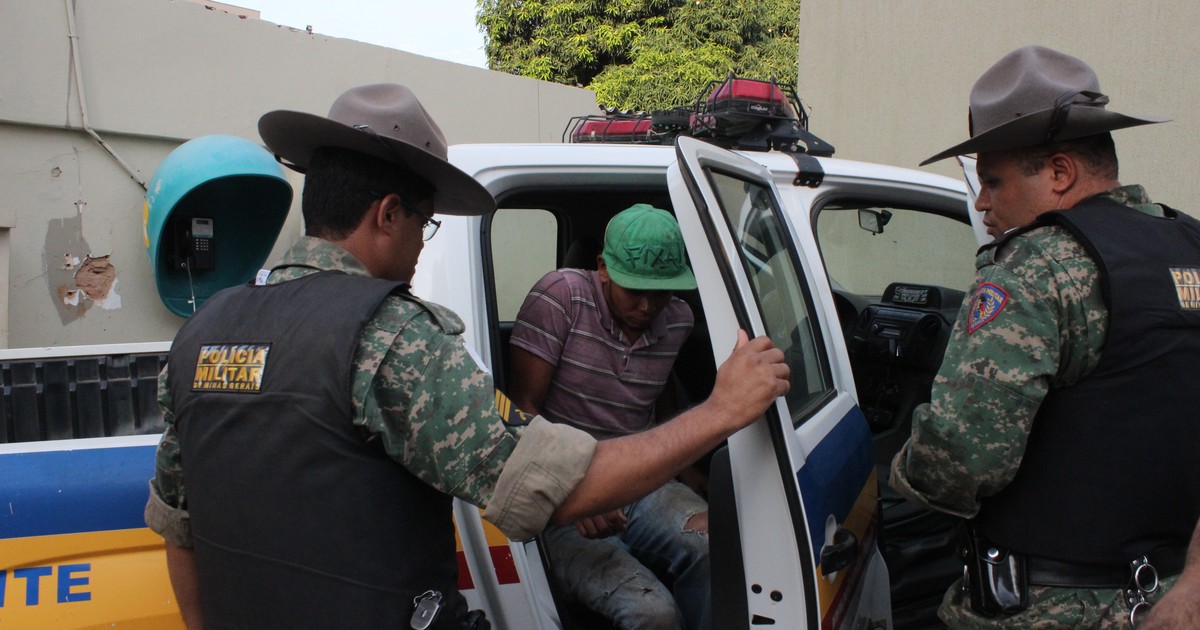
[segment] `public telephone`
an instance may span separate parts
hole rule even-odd
[[[158,294],[171,313],[188,318],[210,297],[222,289],[248,282],[266,261],[291,208],[292,190],[281,166],[270,152],[253,142],[237,136],[213,135],[196,138],[180,145],[163,160],[148,185],[144,213],[145,242]],[[221,231],[220,258],[218,262],[215,229],[219,222]]]
[[[213,218],[180,216],[174,217],[172,248],[170,252],[171,264],[174,269],[196,271],[210,271],[215,269]]]

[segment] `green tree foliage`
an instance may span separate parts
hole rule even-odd
[[[485,49],[491,69],[554,82],[585,86],[608,65],[629,63],[631,45],[645,30],[666,25],[666,15],[672,6],[682,5],[685,0],[477,0],[477,22],[485,32]]]
[[[693,102],[709,81],[722,79],[731,72],[747,77],[794,82],[797,70],[799,0],[478,0],[477,21],[484,30],[489,66],[494,70],[594,89],[601,103],[625,109],[653,110]]]

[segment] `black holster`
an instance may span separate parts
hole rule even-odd
[[[964,521],[959,527],[959,556],[965,564],[963,586],[969,595],[971,608],[974,612],[986,617],[1010,615],[1028,609],[1028,583],[1024,555],[1003,548],[986,539],[972,521]]]
[[[469,612],[460,620],[462,630],[491,630],[491,624],[486,618],[484,611],[476,609]]]

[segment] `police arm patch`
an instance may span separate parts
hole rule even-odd
[[[1005,306],[1009,299],[1009,294],[998,286],[990,282],[985,282],[978,287],[972,299],[972,303],[967,322],[968,334],[973,333],[994,319]]]

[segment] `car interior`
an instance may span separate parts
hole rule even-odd
[[[947,588],[963,571],[956,553],[955,517],[921,507],[903,498],[888,485],[891,461],[911,434],[914,409],[930,400],[931,389],[965,293],[973,278],[975,242],[969,224],[940,208],[881,206],[880,199],[828,199],[815,216],[816,234],[830,280],[850,360],[860,406],[872,432],[880,490],[879,506],[883,524],[879,544],[890,574],[893,624],[896,629],[942,628],[935,612]],[[930,261],[929,248],[934,243],[950,257]]]
[[[671,205],[667,191],[663,187],[632,190],[627,186],[604,189],[583,189],[569,186],[512,192],[498,198],[499,208],[486,228],[492,239],[484,239],[484,259],[492,262],[495,294],[488,304],[498,328],[491,354],[503,368],[494,374],[497,387],[503,390],[511,378],[509,340],[517,310],[529,289],[543,274],[557,268],[597,269],[596,258],[602,251],[605,228],[613,215],[637,203],[645,203],[670,211]],[[674,293],[691,306],[696,322],[691,335],[678,355],[665,398],[670,399],[669,407],[682,410],[704,400],[714,384],[716,369],[698,292],[693,290]],[[554,580],[550,580],[551,591],[564,629],[612,628],[611,622],[581,604],[569,601],[559,590]],[[529,253],[534,240],[553,242],[550,251]],[[539,554],[549,576],[553,574],[546,554]],[[696,465],[705,473],[710,455]],[[501,296],[502,286],[516,295]],[[505,283],[505,275],[521,278]],[[516,267],[529,267],[526,271],[516,272]]]
[[[884,207],[875,200],[829,200],[812,215],[830,279],[862,409],[873,434],[880,485],[879,509],[885,525],[878,541],[891,575],[894,628],[940,628],[934,613],[948,585],[962,573],[955,553],[954,519],[918,507],[895,494],[887,484],[888,464],[910,434],[912,410],[929,399],[930,389],[971,275],[974,246],[970,228],[942,208]],[[561,185],[516,190],[498,196],[499,211],[485,221],[484,258],[491,284],[487,304],[494,327],[492,356],[497,358],[496,383],[503,390],[510,377],[508,341],[517,309],[531,285],[546,272],[558,267],[594,268],[606,225],[611,216],[637,202],[673,211],[666,187]],[[677,362],[673,382],[680,410],[704,400],[712,388],[716,368],[697,291],[676,294],[691,305],[697,323]],[[944,245],[965,251],[952,276],[905,267],[903,259],[922,256],[933,238],[949,241]],[[738,550],[713,548],[714,581],[714,593],[721,588],[743,588],[737,578]],[[610,627],[603,620],[554,593],[564,628]],[[732,505],[732,488],[714,473],[709,490],[715,531],[723,491]],[[892,251],[864,256],[862,250],[881,248]],[[926,261],[932,270],[942,261]],[[788,363],[804,365],[799,356]],[[538,243],[545,243],[545,251],[536,251]]]

